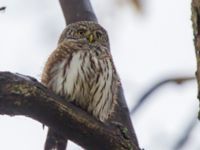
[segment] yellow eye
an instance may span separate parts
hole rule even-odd
[[[99,40],[102,36],[102,33],[98,31],[96,32],[96,36]]]
[[[80,35],[84,35],[86,31],[85,29],[80,29],[76,31],[78,32],[77,33]]]

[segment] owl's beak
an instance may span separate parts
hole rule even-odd
[[[89,34],[87,38],[87,40],[90,42],[88,43],[93,43],[94,42],[94,38],[93,34]]]

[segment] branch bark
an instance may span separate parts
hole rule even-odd
[[[59,0],[60,2],[61,7],[63,12],[66,23],[67,24],[68,24],[80,21],[93,21],[97,22],[97,18],[92,8],[91,4],[89,0]]]
[[[69,103],[68,103],[60,97],[56,95],[46,88],[36,80],[34,78],[18,74],[14,74],[7,72],[0,72],[0,114],[4,114],[13,116],[16,115],[23,115],[34,119],[56,130],[76,143],[87,149],[103,150],[130,150],[128,149],[139,150],[138,146],[133,142],[127,133],[127,129],[122,126],[116,124],[112,124],[106,125],[100,122],[93,117]]]
[[[192,0],[192,19],[191,17],[192,21],[193,28],[194,42],[195,49],[197,64],[197,68],[196,75],[198,87],[198,98],[200,101],[200,0]],[[199,113],[198,117],[200,120],[200,110]]]

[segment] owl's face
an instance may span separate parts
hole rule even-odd
[[[109,41],[107,33],[105,29],[98,24],[94,22],[90,21],[80,21],[75,23],[69,24],[63,32],[60,38],[59,43],[63,41],[65,39],[83,40],[84,40],[89,43],[88,44],[96,46],[96,45],[100,45],[109,48]]]

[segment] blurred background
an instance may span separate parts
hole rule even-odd
[[[193,77],[196,69],[196,61],[193,43],[192,27],[190,19],[191,13],[191,0],[153,0],[149,1],[145,0],[91,0],[94,9],[101,25],[105,27],[109,33],[111,45],[111,50],[117,70],[121,78],[127,102],[131,111],[144,94],[155,85],[167,79],[185,77]],[[45,62],[51,52],[55,49],[58,38],[65,26],[63,15],[58,1],[52,0],[0,0],[0,6],[7,6],[6,10],[0,13],[0,71],[10,71],[32,76],[40,80],[41,73]],[[131,114],[135,130],[139,141],[140,147],[146,150],[200,150],[200,125],[196,119],[198,111],[197,88],[196,82],[193,80],[178,84],[172,81],[161,86],[147,97],[139,108]],[[29,118],[23,117],[12,117],[0,115],[0,149],[5,150],[43,150],[47,129],[42,130],[42,124]],[[78,150],[81,148],[70,142],[69,147],[70,150]]]

